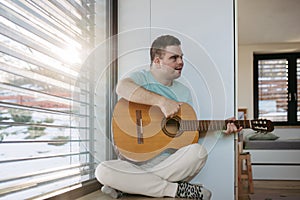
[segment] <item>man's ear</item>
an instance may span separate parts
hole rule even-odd
[[[153,61],[153,62],[156,66],[160,66],[161,62],[160,58],[159,57],[155,57]]]

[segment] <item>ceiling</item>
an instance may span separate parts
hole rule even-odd
[[[256,44],[281,43],[295,43],[300,42],[300,0],[237,0],[238,14],[238,41],[240,45],[251,44]]]

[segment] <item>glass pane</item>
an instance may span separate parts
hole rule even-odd
[[[259,118],[266,118],[273,121],[287,121],[288,99],[288,61],[285,59],[275,59],[271,60],[260,60],[258,63],[258,74],[259,72],[258,78],[259,86],[258,90],[259,106]]]
[[[76,185],[86,180],[94,178],[94,172],[95,162],[93,157],[95,153],[93,132],[94,127],[91,122],[94,118],[90,111],[94,108],[93,102],[92,89],[93,78],[89,78],[93,71],[82,68],[83,63],[95,45],[95,36],[106,38],[106,5],[104,0],[91,1],[71,0],[73,1],[58,0],[54,2],[41,0],[31,1],[19,1],[1,0],[0,6],[2,11],[0,18],[0,45],[1,49],[0,56],[0,199],[30,199],[62,188]],[[105,101],[100,101],[99,105],[106,108]],[[95,18],[97,18],[97,29],[95,23]],[[96,7],[99,12],[94,12]],[[99,33],[95,33],[95,28]],[[103,111],[102,115],[106,116]],[[98,16],[102,16],[101,20]]]

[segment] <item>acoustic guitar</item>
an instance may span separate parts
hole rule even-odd
[[[197,143],[199,138],[199,132],[225,129],[226,125],[229,121],[223,120],[197,120],[196,115],[193,109],[189,104],[183,103],[181,106],[179,111],[175,117],[169,118],[165,118],[159,107],[130,102],[124,99],[120,99],[117,103],[114,110],[112,122],[113,134],[113,142],[118,155],[122,158],[136,162],[143,162],[151,159],[165,151],[172,149],[172,150],[176,150],[182,147],[193,143]],[[237,120],[233,122],[237,127],[241,126],[244,128],[252,128],[253,130],[269,132],[273,131],[274,128],[271,121],[259,119],[260,120]]]

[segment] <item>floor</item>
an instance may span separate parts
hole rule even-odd
[[[112,198],[111,197],[104,194],[101,191],[97,191],[75,200],[114,200],[116,199]],[[148,197],[137,195],[126,195],[118,199],[123,200],[148,200],[152,199],[159,200],[174,200],[177,198],[156,198]]]
[[[280,195],[285,196],[291,195],[299,197],[298,199],[300,199],[300,181],[254,181],[254,193],[257,194],[276,194]],[[111,200],[114,199],[110,197],[101,193],[101,191],[97,191],[77,199],[78,200]],[[250,200],[248,192],[246,182],[243,186],[243,189],[239,195],[239,196],[238,200]],[[155,198],[152,198],[141,196],[128,195],[121,198],[123,200],[146,200],[153,199]],[[156,198],[154,199],[157,200],[173,200],[176,198]]]
[[[280,199],[287,199],[282,197],[298,197],[295,199],[300,199],[300,181],[254,181],[254,194],[257,196],[263,196],[264,194],[264,197],[259,198],[263,200],[267,199],[271,200],[271,199],[275,200]],[[241,200],[251,200],[248,193],[247,186],[247,182],[244,182],[243,189],[240,193],[238,199]]]

